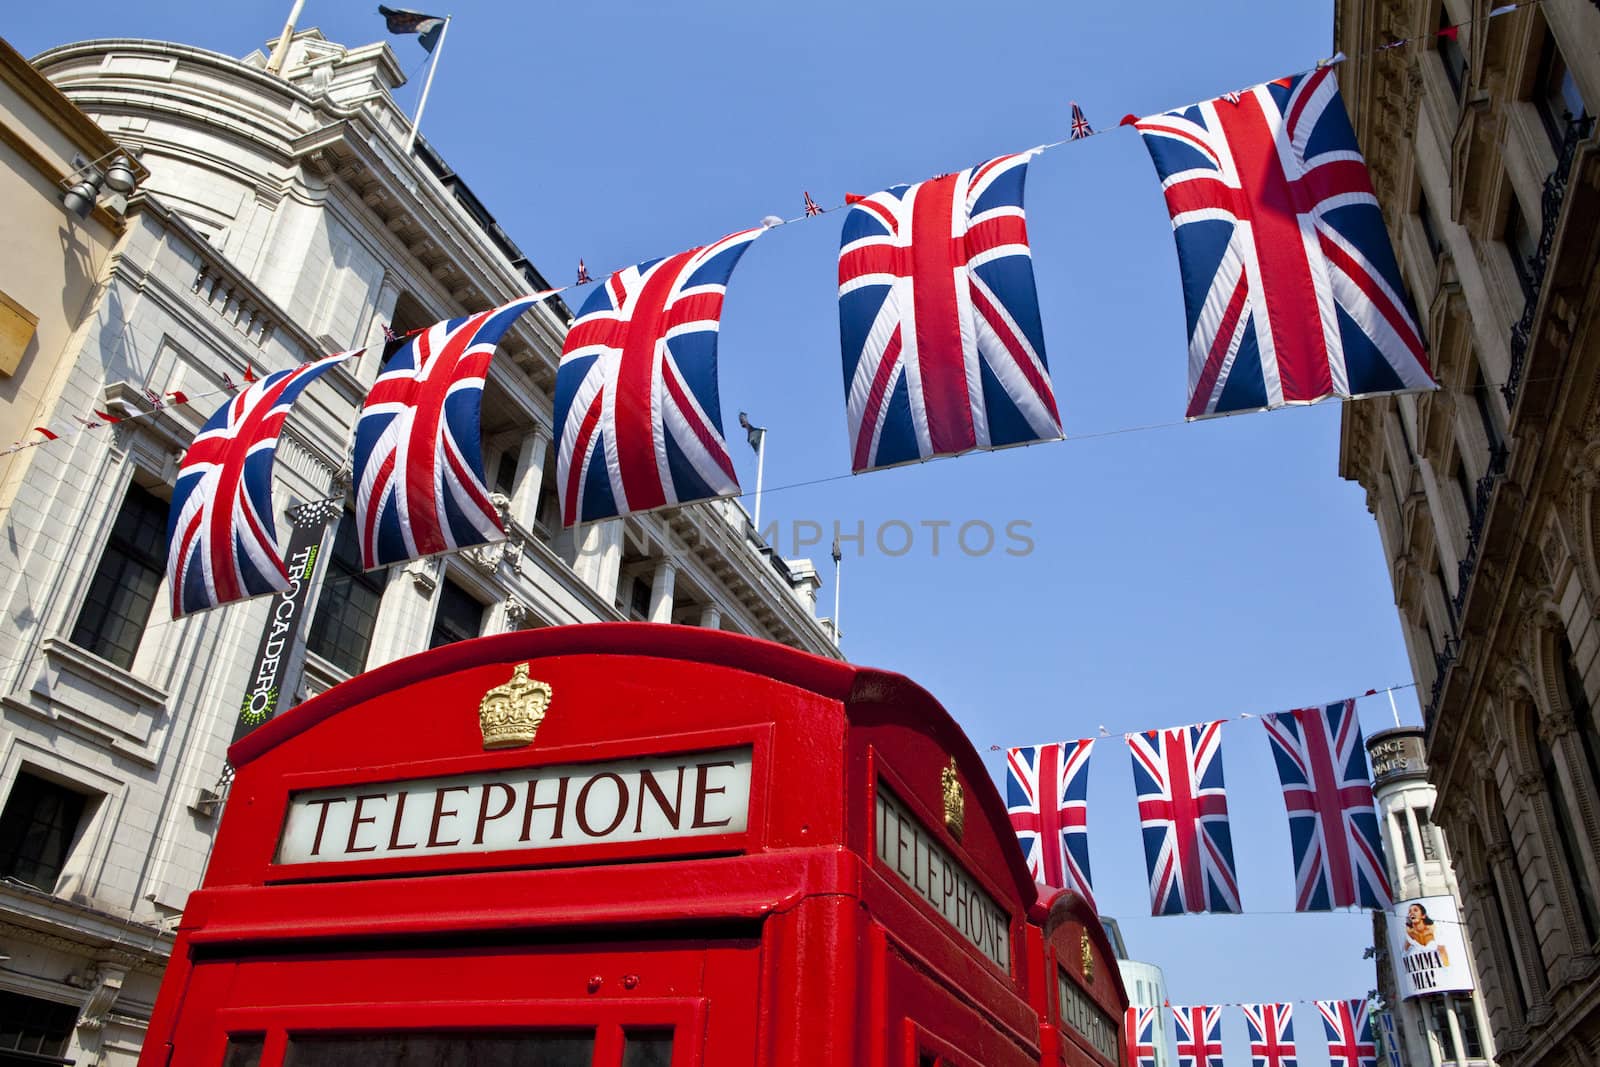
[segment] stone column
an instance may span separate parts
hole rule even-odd
[[[368,670],[424,649],[432,623],[434,595],[439,579],[438,560],[429,558],[411,561],[402,568],[392,568],[380,605],[366,665]]]
[[[713,604],[708,604],[702,607],[698,625],[702,628],[717,630],[721,629],[722,614],[719,608]]]
[[[652,579],[649,617],[649,621],[659,623],[668,623],[672,622],[673,599],[676,571],[676,566],[671,560],[663,559],[658,562]]]
[[[518,455],[518,480],[512,496],[510,514],[513,521],[526,530],[533,530],[537,517],[537,509],[542,488],[544,466],[551,440],[549,433],[541,426],[536,426],[533,431],[522,440]]]
[[[573,532],[577,550],[577,557],[574,569],[581,579],[608,603],[615,602],[622,552],[622,519],[583,524]]]
[[[385,340],[384,325],[391,322],[400,293],[400,287],[393,277],[386,274],[380,286],[364,341],[366,351],[353,368],[356,375],[363,385],[369,386],[375,381],[381,365]]]

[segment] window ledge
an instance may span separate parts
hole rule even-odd
[[[167,693],[96,655],[59,638],[49,638],[42,644],[44,667],[24,690],[4,699],[6,705],[41,718],[59,727],[73,727],[98,739],[112,749],[142,763],[153,766],[155,762],[146,748],[154,725],[167,706]]]
[[[138,678],[130,672],[91,652],[60,638],[49,638],[43,644],[43,650],[47,659],[60,668],[73,670],[77,674],[118,693],[131,702],[143,705],[153,710],[165,707],[168,696],[164,691]]]

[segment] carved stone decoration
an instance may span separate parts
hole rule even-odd
[[[438,561],[434,558],[425,558],[412,561],[405,566],[404,572],[410,576],[418,590],[426,594],[431,594],[438,584]]]
[[[493,576],[506,552],[506,542],[500,541],[461,550],[460,557],[485,576]]]
[[[93,969],[89,993],[76,1025],[81,1030],[87,1030],[98,1034],[117,999],[127,975],[127,968],[100,961]]]
[[[515,596],[507,596],[503,603],[505,617],[509,630],[519,630],[524,628],[532,613],[528,606]]]

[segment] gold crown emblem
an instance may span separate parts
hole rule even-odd
[[[515,664],[511,681],[486,691],[480,702],[480,722],[484,749],[489,750],[531,744],[551,702],[552,688],[548,683],[528,678],[529,663]]]
[[[962,837],[964,826],[964,790],[959,778],[955,761],[952,756],[948,765],[941,771],[941,783],[943,798],[944,820],[948,830],[958,841]]]

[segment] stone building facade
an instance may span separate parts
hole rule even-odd
[[[386,324],[401,332],[549,287],[459,175],[423,141],[405,153],[406,120],[391,95],[404,78],[387,45],[343,48],[312,30],[294,35],[281,76],[267,73],[260,52],[241,60],[182,45],[138,40],[93,40],[36,56],[34,67],[118,146],[139,150],[141,189],[102,220],[104,253],[80,325],[61,341],[59,382],[39,419],[62,424],[98,408],[125,420],[31,450],[0,521],[0,949],[0,1061],[11,1046],[90,1064],[133,1062],[178,917],[203,872],[226,782],[225,757],[275,600],[267,597],[172,621],[164,578],[166,510],[179,457],[229,384],[332,352],[370,346],[366,355],[321,377],[297,404],[279,447],[274,501],[281,541],[296,523],[324,530],[306,615],[302,684],[279,702],[322,690],[358,672],[443,642],[516,628],[605,620],[670,621],[737,631],[837,657],[828,622],[815,618],[816,570],[774,557],[736,502],[726,501],[562,530],[554,501],[551,390],[569,313],[554,301],[525,313],[502,343],[485,388],[482,430],[486,469],[511,537],[504,543],[369,573],[361,571],[348,521],[348,439],[361,398],[375,376]]]
[[[1440,939],[1470,945],[1471,939],[1436,902],[1448,897],[1459,915],[1460,895],[1448,846],[1433,819],[1435,791],[1428,781],[1422,729],[1400,726],[1375,733],[1366,740],[1373,768],[1373,794],[1382,834],[1393,897],[1398,906],[1390,913],[1375,913],[1375,942],[1379,993],[1386,1012],[1390,1013],[1405,1067],[1485,1066],[1495,1059],[1479,982],[1471,959],[1448,961],[1464,968],[1472,989],[1425,993],[1404,988],[1398,973],[1402,965],[1391,950],[1412,901],[1423,905],[1434,923],[1453,928]]]
[[[1408,285],[1420,313],[1440,387],[1434,394],[1351,403],[1343,413],[1340,472],[1363,486],[1380,535],[1421,700],[1436,818],[1447,833],[1499,1064],[1594,1064],[1600,1057],[1600,739],[1593,710],[1600,692],[1600,351],[1600,156],[1592,113],[1600,102],[1600,6],[1590,0],[1545,0],[1491,16],[1495,4],[1462,0],[1336,0],[1335,43],[1349,58],[1339,76]]]

